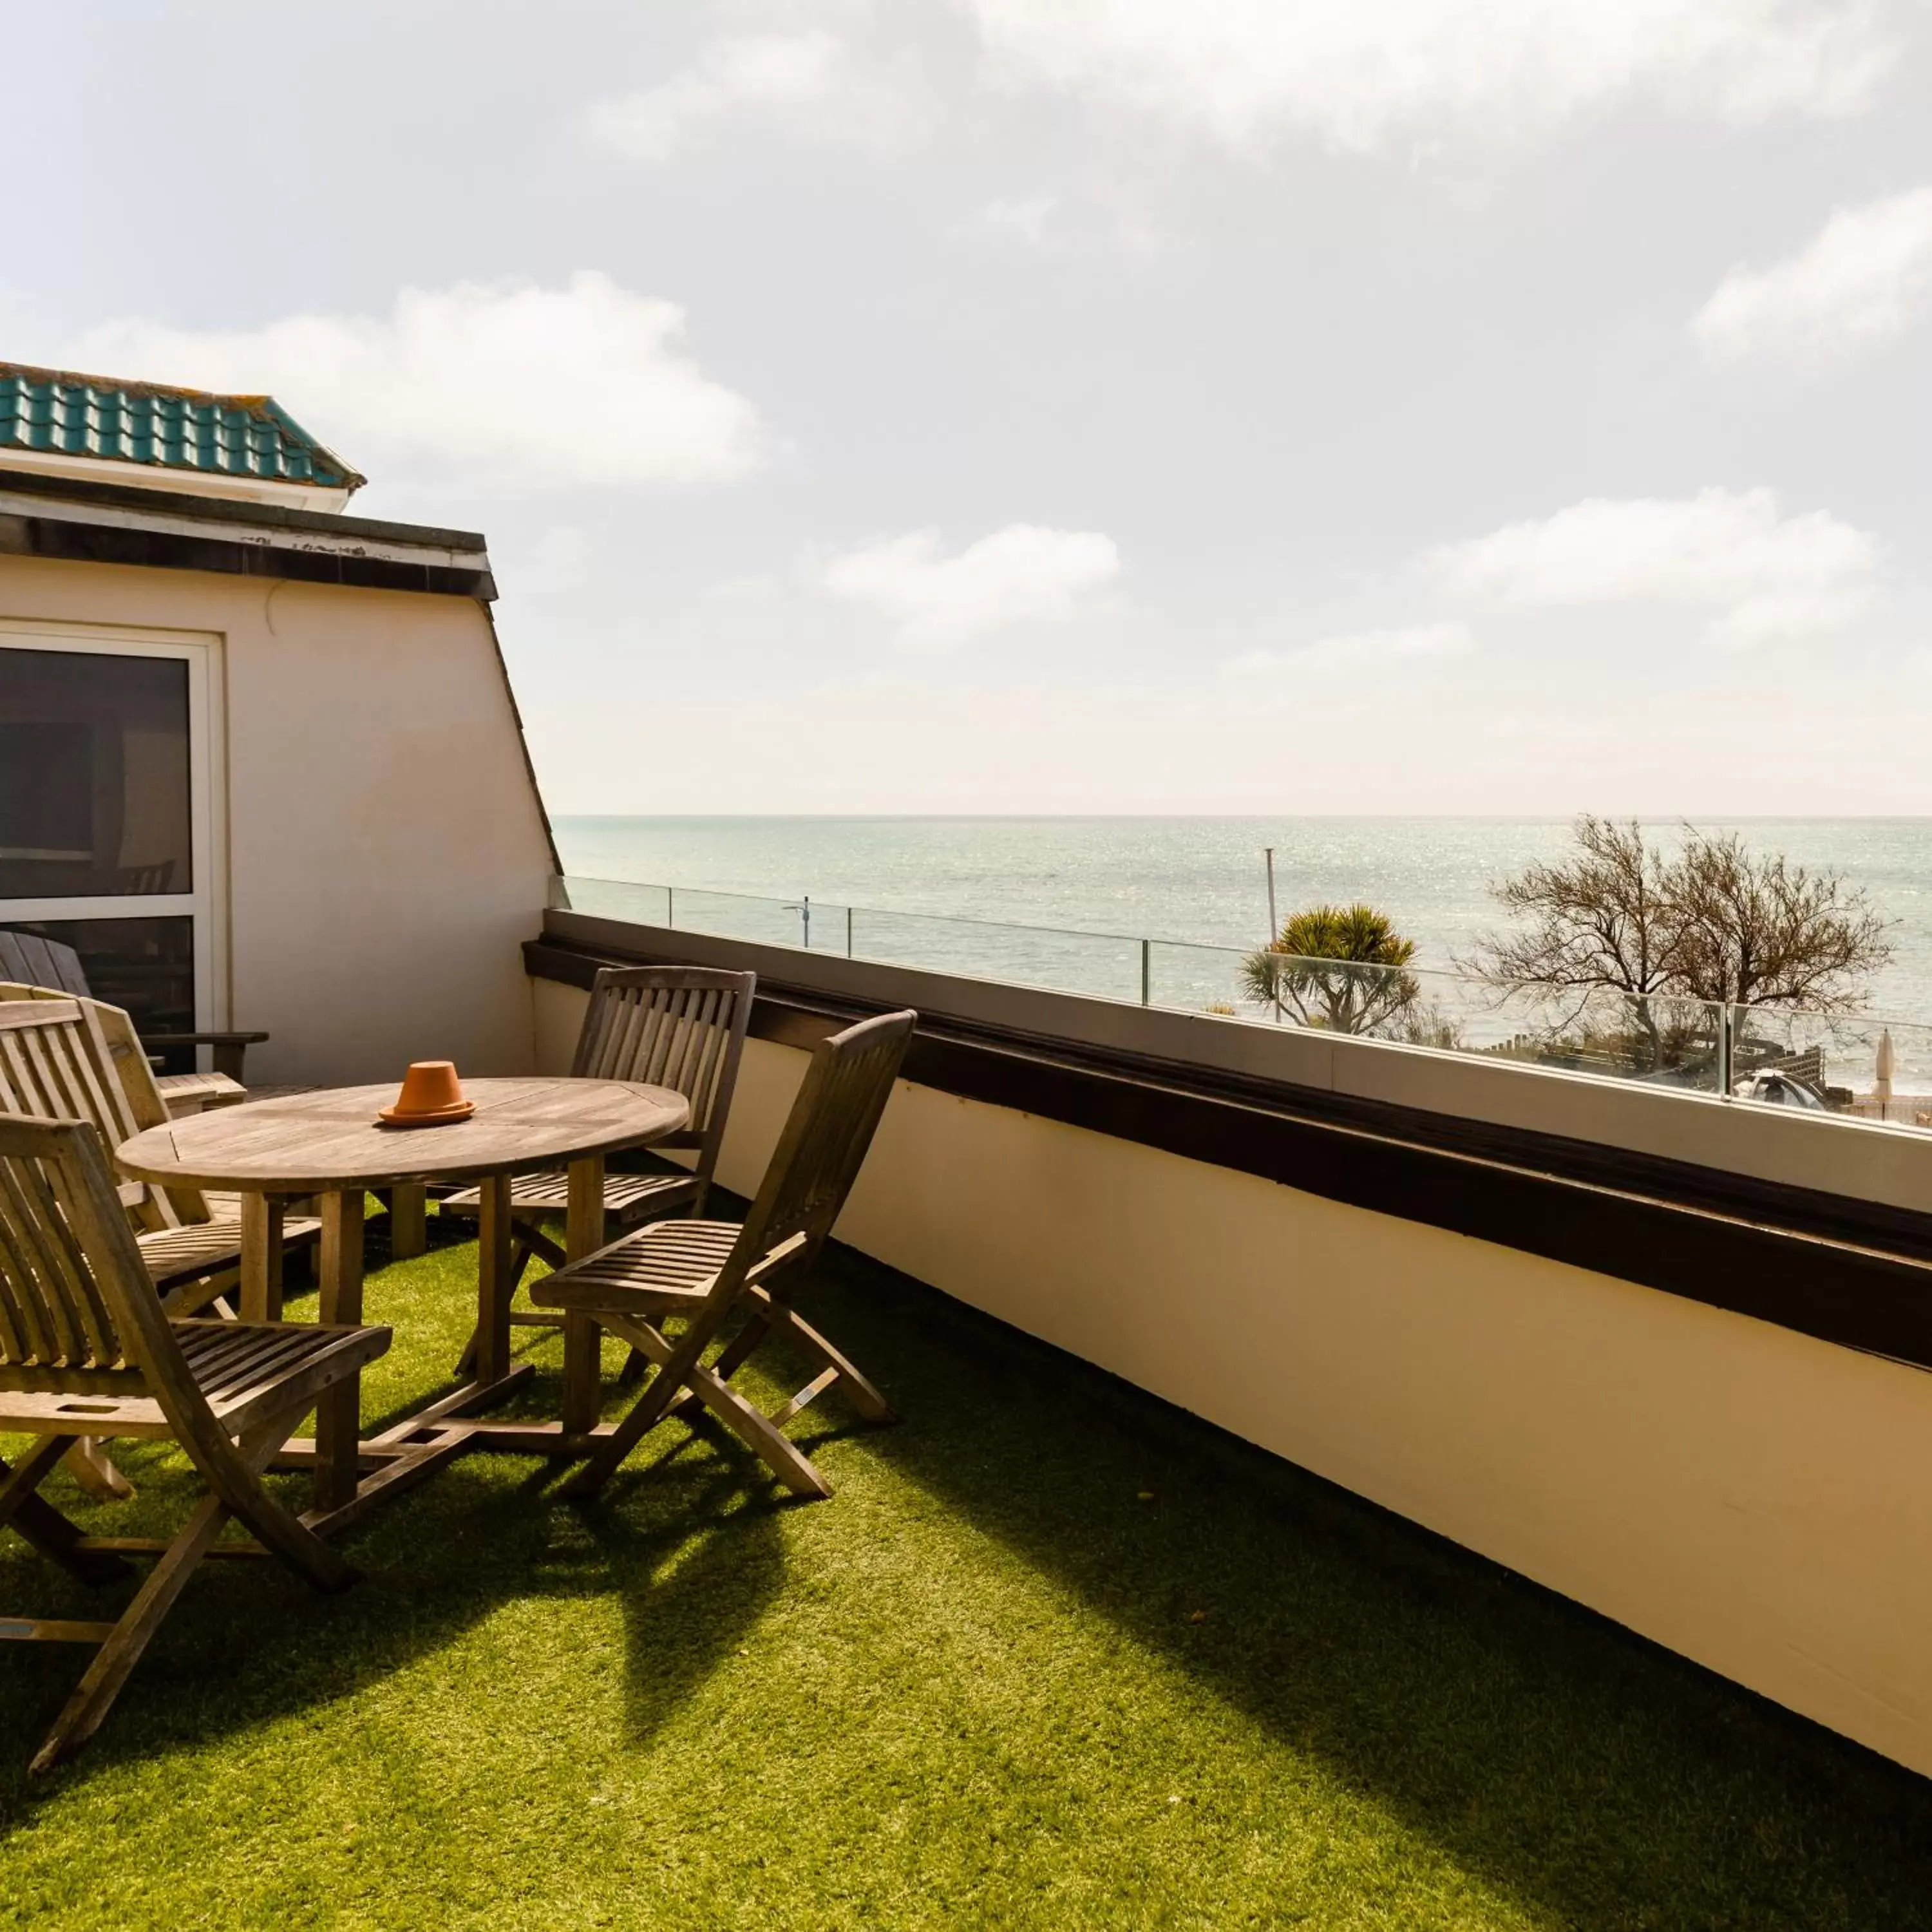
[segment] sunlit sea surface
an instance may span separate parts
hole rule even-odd
[[[776,937],[797,916],[780,910],[809,895],[818,911],[815,943],[830,943],[846,906],[1225,947],[1254,947],[1266,937],[1268,910],[1263,849],[1274,847],[1280,912],[1318,901],[1367,900],[1418,942],[1419,964],[1450,970],[1501,919],[1491,888],[1528,860],[1560,856],[1567,845],[1568,821],[1504,818],[559,818],[554,829],[566,872],[574,876],[702,888],[770,899]],[[1704,830],[1738,830],[1750,844],[1815,868],[1833,868],[1862,888],[1892,926],[1894,958],[1871,984],[1871,1010],[1900,1020],[1932,1023],[1932,818],[1700,821]],[[1102,970],[1118,950],[1123,973],[1138,970],[1132,948],[1078,947]]]

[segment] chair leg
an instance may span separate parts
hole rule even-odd
[[[104,1452],[98,1438],[85,1437],[77,1439],[66,1454],[66,1464],[69,1472],[85,1492],[100,1501],[130,1501],[136,1493],[134,1487]]]
[[[806,1497],[826,1498],[833,1493],[831,1483],[783,1432],[782,1425],[805,1408],[837,1378],[837,1370],[827,1368],[814,1382],[767,1417],[739,1391],[726,1384],[714,1368],[699,1364],[693,1366],[686,1383],[691,1393],[674,1412],[682,1414],[691,1408],[707,1409],[743,1440],[794,1492]],[[640,1333],[630,1338],[641,1349],[650,1337]]]
[[[722,1380],[728,1380],[775,1329],[782,1328],[810,1355],[835,1371],[859,1414],[867,1420],[884,1424],[898,1419],[881,1394],[858,1367],[784,1302],[755,1286],[750,1292],[757,1305],[750,1318],[712,1364],[712,1372]]]
[[[587,1497],[598,1493],[623,1462],[639,1440],[662,1418],[668,1402],[656,1396],[655,1384],[639,1400],[608,1438],[602,1439],[590,1460],[563,1484],[560,1492],[568,1497]]]
[[[354,1580],[357,1573],[341,1556],[266,1493],[258,1474],[287,1437],[295,1423],[315,1406],[314,1396],[256,1426],[243,1441],[214,1450],[188,1439],[182,1443],[212,1488],[160,1558],[94,1657],[29,1766],[30,1774],[42,1774],[72,1755],[98,1730],[142,1653],[193,1573],[232,1516],[245,1525],[263,1546],[274,1552],[318,1588],[335,1590]],[[38,1460],[50,1468],[71,1438],[44,1438],[15,1480]]]
[[[644,1323],[619,1324],[607,1312],[598,1312],[592,1318],[638,1346],[643,1335],[650,1334],[663,1348],[660,1356],[654,1346],[651,1351],[658,1360],[658,1373],[609,1436],[601,1439],[590,1458],[562,1486],[560,1493],[570,1497],[594,1496],[621,1466],[633,1448],[664,1415],[710,1338],[709,1330],[695,1324],[675,1348]]]
[[[778,1426],[778,1421],[797,1412],[788,1404],[776,1419],[766,1418],[736,1390],[718,1378],[711,1371],[699,1366],[692,1372],[691,1386],[707,1408],[744,1441],[787,1486],[801,1496],[819,1500],[832,1495],[832,1484]]]
[[[736,1334],[721,1353],[713,1366],[715,1373],[722,1379],[728,1379],[771,1333],[773,1324],[754,1310]]]
[[[0,1528],[10,1526],[34,1548],[82,1582],[92,1586],[114,1581],[129,1574],[129,1565],[111,1553],[80,1548],[84,1532],[63,1513],[36,1493],[38,1486],[59,1462],[76,1439],[65,1436],[39,1438],[31,1447],[24,1461],[12,1469],[0,1458]]]
[[[586,1468],[565,1486],[565,1494],[594,1493],[670,1404],[658,1392],[668,1384],[668,1394],[681,1385],[740,1436],[794,1493],[812,1498],[828,1498],[833,1492],[830,1483],[777,1426],[740,1394],[694,1360],[679,1375],[669,1340],[644,1322],[612,1314],[601,1318],[613,1334],[660,1364],[660,1377]],[[654,1405],[658,1414],[645,1419]]]
[[[779,1304],[787,1331],[810,1353],[816,1354],[836,1375],[844,1394],[863,1419],[878,1424],[890,1424],[898,1419],[886,1399],[862,1372],[826,1338],[792,1310]]]
[[[261,1544],[279,1556],[314,1587],[326,1592],[339,1591],[356,1581],[360,1573],[326,1542],[266,1492],[259,1473],[287,1439],[296,1424],[316,1404],[313,1395],[303,1403],[259,1424],[241,1444],[230,1446],[227,1455],[202,1455],[193,1444],[183,1444],[225,1508],[253,1533]]]
[[[204,1498],[150,1574],[92,1662],[29,1766],[30,1774],[43,1774],[70,1756],[96,1731],[164,1618],[230,1516],[228,1508],[217,1495]]]

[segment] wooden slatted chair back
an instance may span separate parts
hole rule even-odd
[[[152,1304],[156,1323],[166,1327],[91,1124],[23,1116],[0,1118],[0,1388],[139,1394],[145,1385],[129,1344],[142,1327],[134,1312],[138,1304]]]
[[[100,1140],[104,1157],[134,1134],[166,1118],[156,1094],[152,1109],[136,1109],[107,1036],[102,1012],[94,1002],[70,998],[36,998],[0,1002],[0,1114],[78,1120],[88,1123]],[[118,1196],[144,1231],[181,1226],[184,1218],[164,1192],[135,1182],[120,1186]]]
[[[708,1181],[715,1168],[730,1108],[756,986],[755,974],[685,965],[602,968],[593,984],[572,1070],[576,1076],[635,1081],[675,1089],[691,1104],[688,1126],[654,1145],[699,1149],[697,1174]]]
[[[881,1016],[857,1024],[817,1043],[812,1062],[720,1282],[748,1270],[779,1248],[802,1239],[804,1250],[796,1258],[803,1264],[828,1236],[864,1161],[916,1026],[917,1015],[910,1010]]]
[[[35,934],[0,927],[0,980],[46,987],[72,995],[88,996],[91,992],[78,954],[73,948]]]
[[[130,1016],[124,1010],[100,1000],[59,992],[47,987],[0,981],[0,1007],[23,1000],[58,1001],[73,999],[88,1018],[89,1028],[104,1041],[136,1132],[166,1123],[172,1118]],[[174,1221],[137,1208],[134,1218],[140,1231],[160,1226],[202,1224],[213,1217],[209,1205],[199,1190],[176,1186],[163,1190],[174,1213]],[[124,1122],[114,1121],[109,1145],[116,1145],[128,1136],[119,1131]]]

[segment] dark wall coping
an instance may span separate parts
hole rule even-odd
[[[947,1016],[924,1013],[904,1070],[914,1083],[1256,1176],[1316,1196],[1532,1253],[1916,1366],[1932,1368],[1932,1217],[1888,1204],[1788,1186],[1620,1148]],[[601,964],[691,958],[682,936],[602,921],[595,941],[552,930],[524,948],[531,975],[587,988]],[[751,1028],[756,1036],[802,1048],[881,1004],[761,976]],[[706,955],[735,943],[706,938]]]
[[[0,450],[0,490],[83,508],[92,506],[174,518],[185,517],[333,538],[404,544],[481,553],[486,549],[485,538],[478,532],[224,497],[176,489],[148,489],[127,482],[98,482],[6,465],[4,452]]]
[[[483,538],[478,534],[123,486],[85,483],[0,467],[0,555],[228,574],[494,600],[496,592]]]

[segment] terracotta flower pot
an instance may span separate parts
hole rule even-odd
[[[380,1112],[378,1118],[383,1124],[399,1126],[436,1125],[466,1118],[474,1112],[474,1104],[464,1097],[454,1064],[446,1060],[411,1063],[395,1103]]]

